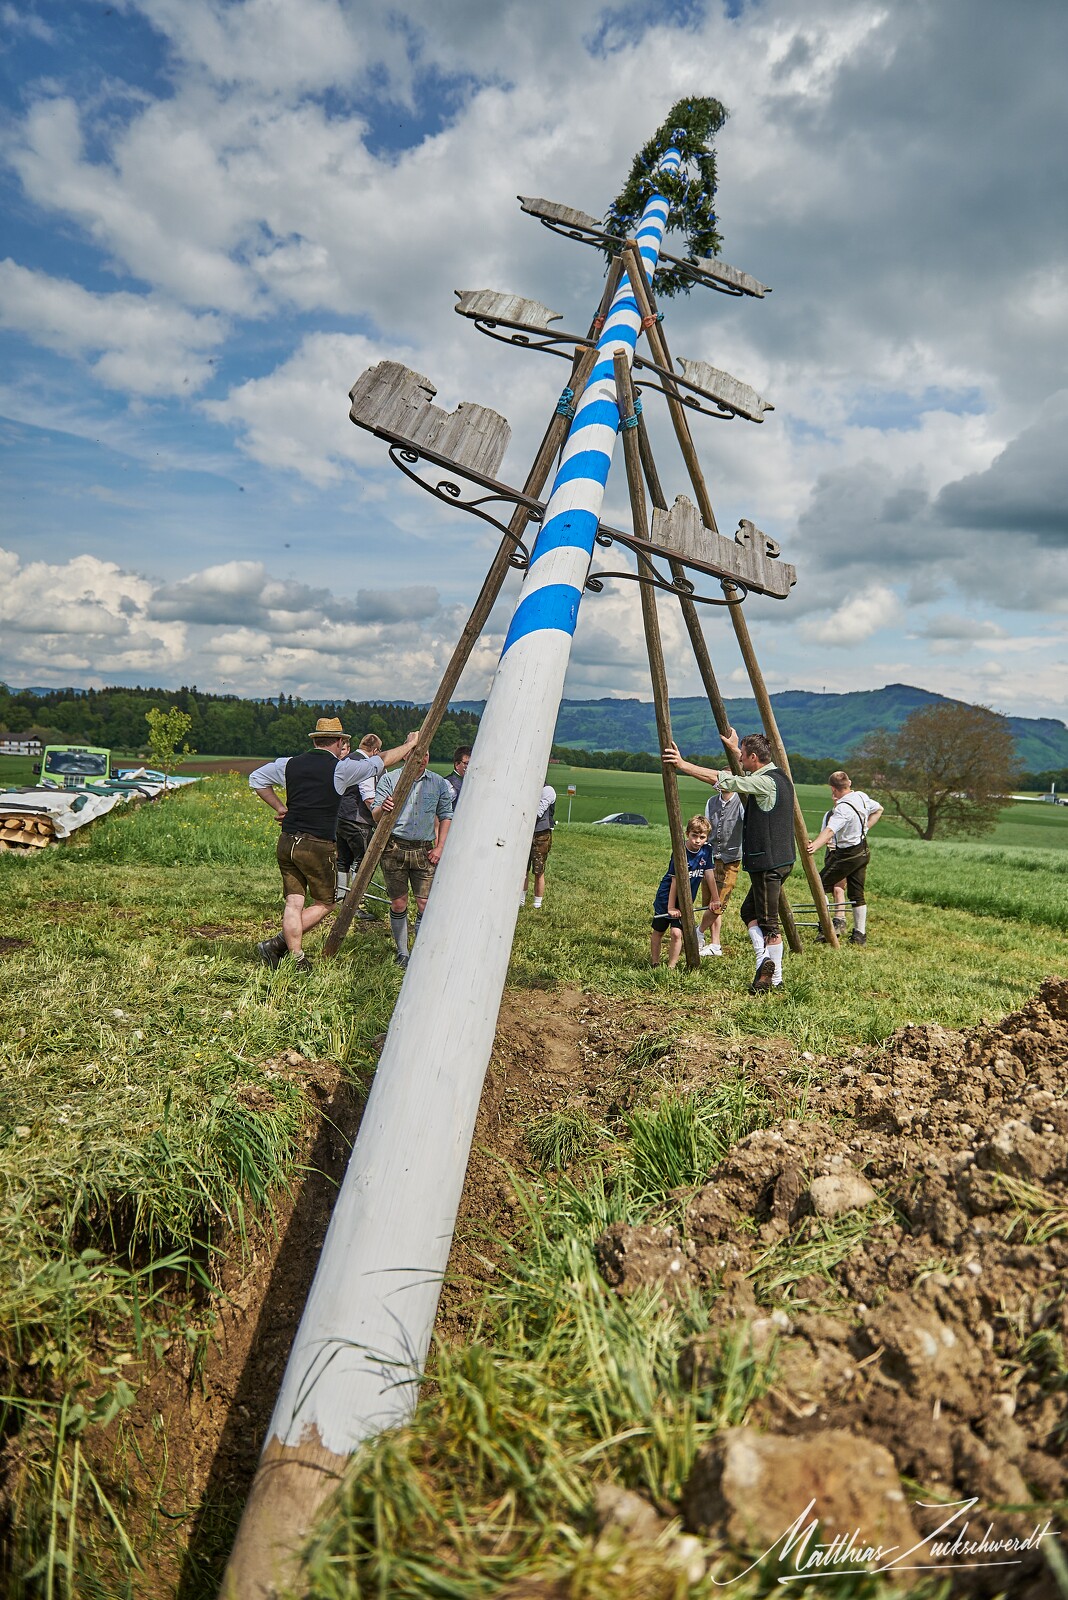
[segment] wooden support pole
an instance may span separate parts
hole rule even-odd
[[[675,770],[662,766],[663,787],[671,836],[675,875],[676,903],[681,912],[681,931],[688,970],[700,969],[700,960],[690,893],[688,856]],[[635,411],[635,397],[627,353],[617,350],[613,359],[634,532],[637,537],[647,541],[649,530],[636,425],[628,425]],[[671,740],[669,696],[654,586],[649,581],[640,581],[643,620],[652,684],[657,730],[661,751]],[[640,578],[643,558],[638,556]]]
[[[618,252],[611,260],[607,271],[605,286],[598,309],[591,321],[587,337],[596,343],[613,300],[623,273],[625,264],[623,254]]]
[[[728,609],[765,730],[777,765],[790,777],[789,762],[742,610],[741,597],[733,584],[723,582],[724,595],[733,602]],[[673,370],[672,360],[661,325],[657,322],[650,287],[638,249],[630,240],[625,248],[626,268],[657,365],[669,372]],[[668,395],[668,409],[704,524],[713,532],[719,531],[684,406],[677,396]],[[814,859],[807,853],[808,832],[795,790],[794,803],[794,833],[799,854],[825,941],[835,949],[839,945]],[[799,952],[802,946],[789,906],[782,922],[792,951]]]
[[[393,792],[394,812],[382,816],[375,828],[362,861],[323,946],[324,957],[336,955],[368,889],[375,870],[390,837],[394,821],[420,773],[421,753],[427,752],[510,570],[515,544],[511,538],[503,538],[420,729],[418,743],[408,757]],[[523,488],[526,495],[536,499],[544,486],[570,426],[570,418],[560,412],[552,417]],[[577,399],[585,387],[598,355],[594,347],[584,347],[574,360],[570,385]],[[520,504],[509,521],[509,531],[522,538],[531,512]]]
[[[699,672],[718,732],[724,736],[730,732],[730,722],[714,671],[695,602],[689,596],[680,594],[679,598],[681,610],[694,653]],[[653,505],[663,511],[669,510],[653,457],[645,418],[640,416],[638,426],[638,432],[641,460]],[[735,775],[742,773],[740,763],[733,749],[724,748],[724,757]],[[681,562],[670,558],[669,565],[673,579],[685,578],[685,570]]]

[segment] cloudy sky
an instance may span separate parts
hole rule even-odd
[[[543,195],[599,216],[622,185],[633,156],[682,94],[715,94],[732,114],[717,142],[723,258],[774,287],[764,302],[702,292],[665,303],[672,351],[728,369],[775,403],[764,424],[693,422],[722,530],[746,515],[779,540],[799,579],[787,602],[748,601],[751,628],[771,687],[843,690],[905,681],[1020,714],[1064,716],[1068,677],[1067,242],[1063,178],[1068,10],[1060,0],[886,0],[653,0],[602,7],[590,0],[397,0],[1,0],[0,424],[5,480],[0,538],[0,677],[13,684],[192,683],[221,692],[421,698],[432,693],[497,540],[491,529],[412,488],[348,418],[347,390],[367,365],[394,357],[429,377],[445,407],[474,400],[505,413],[514,431],[501,476],[521,482],[567,371],[562,362],[488,341],[452,311],[454,289],[492,287],[540,299],[581,332],[601,292],[601,258],[520,214],[516,194]],[[649,696],[635,584],[585,598],[566,692]],[[509,589],[461,687],[469,697],[485,694],[515,596]],[[724,689],[743,693],[744,675],[728,622],[717,611],[705,629]],[[674,693],[699,690],[672,606],[661,606]],[[654,394],[646,405],[669,498],[687,485]],[[609,485],[605,517],[621,526],[627,518],[621,455]]]

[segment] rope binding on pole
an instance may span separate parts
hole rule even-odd
[[[634,412],[626,417],[621,416],[617,428],[617,432],[637,428],[642,412],[642,402],[639,396],[635,394],[634,405]]]
[[[572,421],[576,414],[576,407],[574,401],[574,392],[572,388],[566,386],[562,391],[556,406],[556,415],[562,416]]]

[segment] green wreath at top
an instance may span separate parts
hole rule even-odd
[[[697,97],[677,101],[663,124],[635,157],[627,183],[608,209],[604,220],[607,233],[630,238],[650,196],[659,191],[670,202],[665,232],[673,229],[686,234],[687,260],[695,262],[699,257],[719,254],[721,243],[714,206],[716,187],[716,158],[707,141],[721,128],[729,113],[715,98]],[[691,289],[693,280],[677,267],[666,265],[657,268],[653,290],[666,298]],[[658,172],[659,165],[666,151],[673,146],[679,149],[683,159],[677,174]],[[604,249],[610,261],[615,251],[609,246]]]

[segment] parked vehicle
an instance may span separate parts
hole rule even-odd
[[[74,788],[85,787],[90,780],[107,781],[110,776],[110,750],[105,748],[70,745],[45,746],[40,764],[35,764],[34,771],[40,775],[43,787]]]
[[[623,812],[611,814],[601,819],[596,819],[594,825],[605,824],[612,824],[647,827],[649,823],[646,817],[638,813]]]

